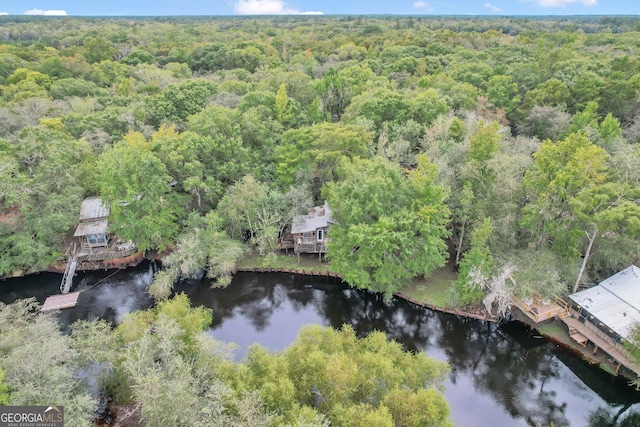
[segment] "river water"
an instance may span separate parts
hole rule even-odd
[[[294,340],[300,327],[312,323],[337,327],[350,323],[360,336],[377,329],[402,343],[408,351],[422,351],[451,365],[451,373],[446,383],[446,396],[450,404],[454,423],[459,426],[579,426],[640,426],[640,394],[627,386],[625,382],[587,364],[580,358],[546,341],[519,324],[511,322],[500,326],[431,311],[397,299],[386,302],[378,295],[349,288],[331,278],[313,278],[288,274],[238,273],[227,289],[211,289],[207,281],[187,281],[177,285],[177,291],[186,293],[194,304],[213,308],[213,322],[208,331],[219,340],[235,342],[240,346],[235,358],[241,360],[249,344],[259,343],[272,350],[282,350]],[[103,318],[116,324],[125,313],[151,306],[152,300],[144,293],[154,274],[149,264],[112,274],[101,272],[83,273],[74,280],[74,285],[85,289],[77,307],[59,313],[61,327],[66,330],[74,320]],[[56,274],[41,274],[0,282],[0,301],[8,303],[18,298],[34,296],[40,301],[57,292],[61,276]]]

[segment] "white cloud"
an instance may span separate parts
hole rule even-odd
[[[0,12],[0,16],[6,16],[10,14],[7,12]]]
[[[543,7],[550,8],[564,7],[568,5],[576,3],[581,4],[588,7],[597,6],[597,0],[536,0],[539,5]]]
[[[504,11],[500,8],[488,2],[484,4],[484,7],[489,9],[493,12],[496,13],[500,13]]]
[[[280,0],[238,0],[235,4],[235,11],[240,14],[245,15],[289,15],[293,14],[310,15],[321,15],[324,13],[320,11],[299,11],[288,7],[284,1]]]
[[[48,10],[36,9],[32,9],[24,12],[25,15],[34,15],[55,16],[66,16],[67,12],[64,10]]]
[[[422,13],[423,12],[431,12],[434,10],[433,9],[429,3],[425,1],[417,1],[413,3],[413,7],[416,9],[420,9]]]

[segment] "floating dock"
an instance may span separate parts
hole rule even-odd
[[[55,295],[48,297],[43,305],[40,309],[41,312],[44,312],[62,309],[74,307],[77,305],[77,301],[81,291],[74,292],[65,294]]]

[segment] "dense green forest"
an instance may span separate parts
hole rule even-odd
[[[631,17],[513,18],[296,16],[251,18],[0,18],[0,275],[41,270],[60,258],[66,234],[76,225],[81,199],[98,194],[112,206],[111,230],[146,251],[173,249],[152,289],[158,297],[168,296],[174,281],[208,267],[208,274],[226,284],[236,262],[248,249],[270,257],[278,238],[294,216],[327,199],[338,223],[331,231],[328,260],[352,284],[391,294],[416,276],[427,276],[451,257],[460,269],[454,291],[461,302],[477,302],[486,294],[568,294],[578,283],[594,281],[639,259],[640,223],[640,19]]]

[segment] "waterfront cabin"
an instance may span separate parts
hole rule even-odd
[[[633,265],[600,282],[597,286],[569,295],[571,316],[579,321],[589,332],[623,353],[625,350],[623,344],[630,339],[633,329],[640,324],[640,268]]]
[[[109,243],[108,226],[108,219],[110,212],[109,207],[105,205],[99,197],[92,197],[84,200],[81,205],[80,212],[80,222],[75,231],[74,236],[80,239],[81,247],[90,251],[96,248],[102,248],[107,247]]]
[[[323,205],[313,207],[307,215],[300,215],[293,218],[291,230],[294,250],[297,253],[316,253],[321,254],[326,252],[326,245],[329,239],[328,235],[331,225],[335,223],[332,217],[331,211],[326,201]]]
[[[108,232],[108,219],[110,212],[110,208],[98,197],[92,197],[84,200],[81,205],[80,212],[80,222],[75,231],[74,235],[79,241],[78,251],[75,250],[75,242],[73,251],[80,262],[87,261],[96,262],[127,257],[136,253],[137,249],[136,245],[130,241],[125,242],[112,233]],[[70,253],[66,255],[75,255]]]

